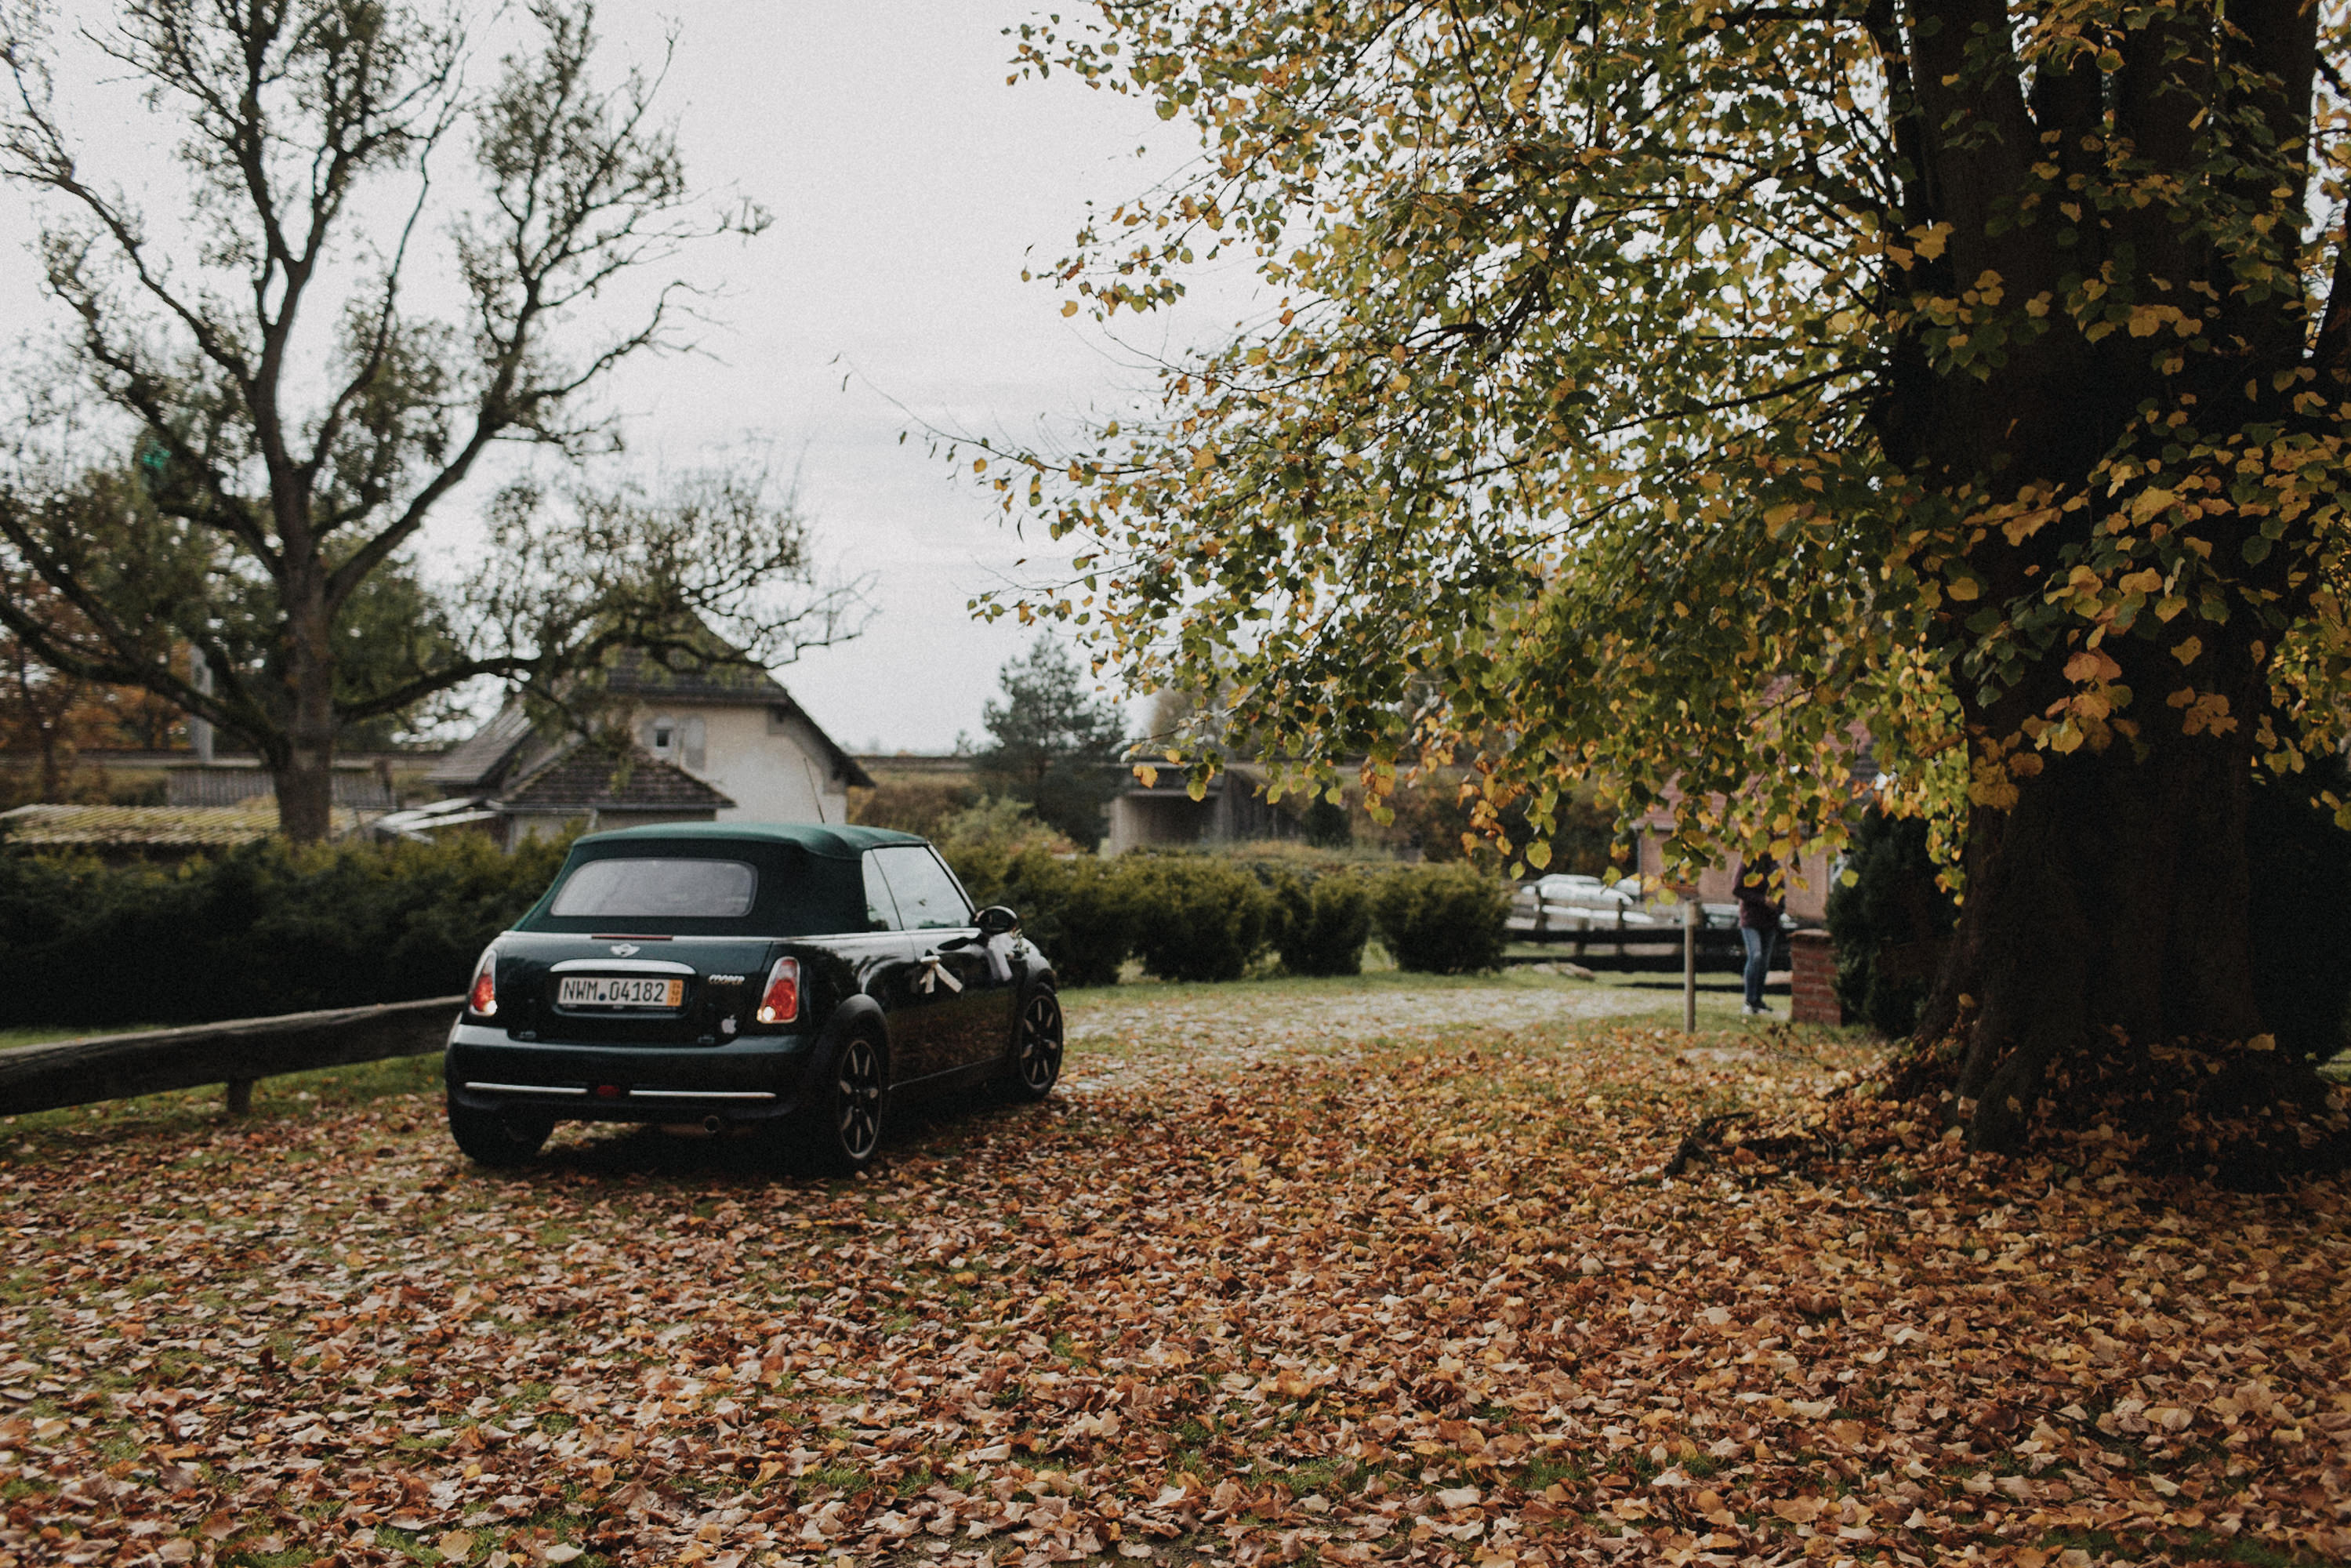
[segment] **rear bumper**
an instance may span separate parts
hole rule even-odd
[[[452,1101],[475,1111],[525,1111],[559,1119],[646,1123],[697,1121],[713,1114],[728,1120],[755,1121],[784,1116],[799,1108],[816,1057],[814,1034],[747,1037],[717,1047],[655,1047],[514,1040],[502,1030],[459,1022],[452,1030],[444,1061],[445,1082]]]

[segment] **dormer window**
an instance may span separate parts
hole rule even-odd
[[[656,716],[645,722],[640,733],[646,750],[658,760],[682,765],[690,771],[701,771],[707,764],[707,726],[704,717],[696,713],[682,719],[668,716]]]

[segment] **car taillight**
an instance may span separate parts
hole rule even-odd
[[[756,1016],[758,1022],[768,1024],[789,1022],[797,1017],[799,1007],[799,966],[795,958],[786,957],[776,961],[770,970]]]
[[[478,962],[469,990],[466,1006],[469,1012],[481,1017],[494,1016],[497,1010],[495,974],[496,953],[494,947],[485,951]]]

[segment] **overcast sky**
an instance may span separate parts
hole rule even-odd
[[[1181,165],[1192,150],[1143,104],[1056,78],[1008,87],[1006,26],[1031,14],[1019,0],[843,5],[835,0],[702,0],[676,9],[607,3],[602,16],[611,63],[657,61],[664,16],[675,17],[681,42],[662,100],[677,119],[690,174],[704,186],[735,185],[777,216],[764,237],[703,255],[694,273],[728,286],[703,357],[633,365],[613,390],[639,464],[685,465],[743,438],[769,440],[800,465],[802,500],[817,522],[819,552],[843,570],[876,573],[872,625],[856,642],[811,652],[778,674],[818,720],[850,748],[944,750],[978,723],[998,666],[1034,633],[971,621],[965,602],[1030,553],[971,484],[928,454],[914,422],[1019,435],[1044,418],[1130,407],[1149,382],[1135,353],[1059,313],[1062,297],[1019,274],[1063,255],[1091,198],[1109,207]],[[0,189],[0,312],[19,322],[39,309],[30,211],[21,192]],[[96,161],[116,135],[151,142],[156,129],[91,82],[59,83],[100,112],[80,117]],[[427,565],[461,570],[471,531],[462,514],[443,523]],[[1206,300],[1144,340],[1161,352],[1209,319]]]

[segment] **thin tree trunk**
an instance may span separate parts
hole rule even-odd
[[[52,801],[58,800],[62,790],[62,771],[58,758],[58,750],[55,727],[44,719],[37,720],[36,730],[41,753],[42,800]]]

